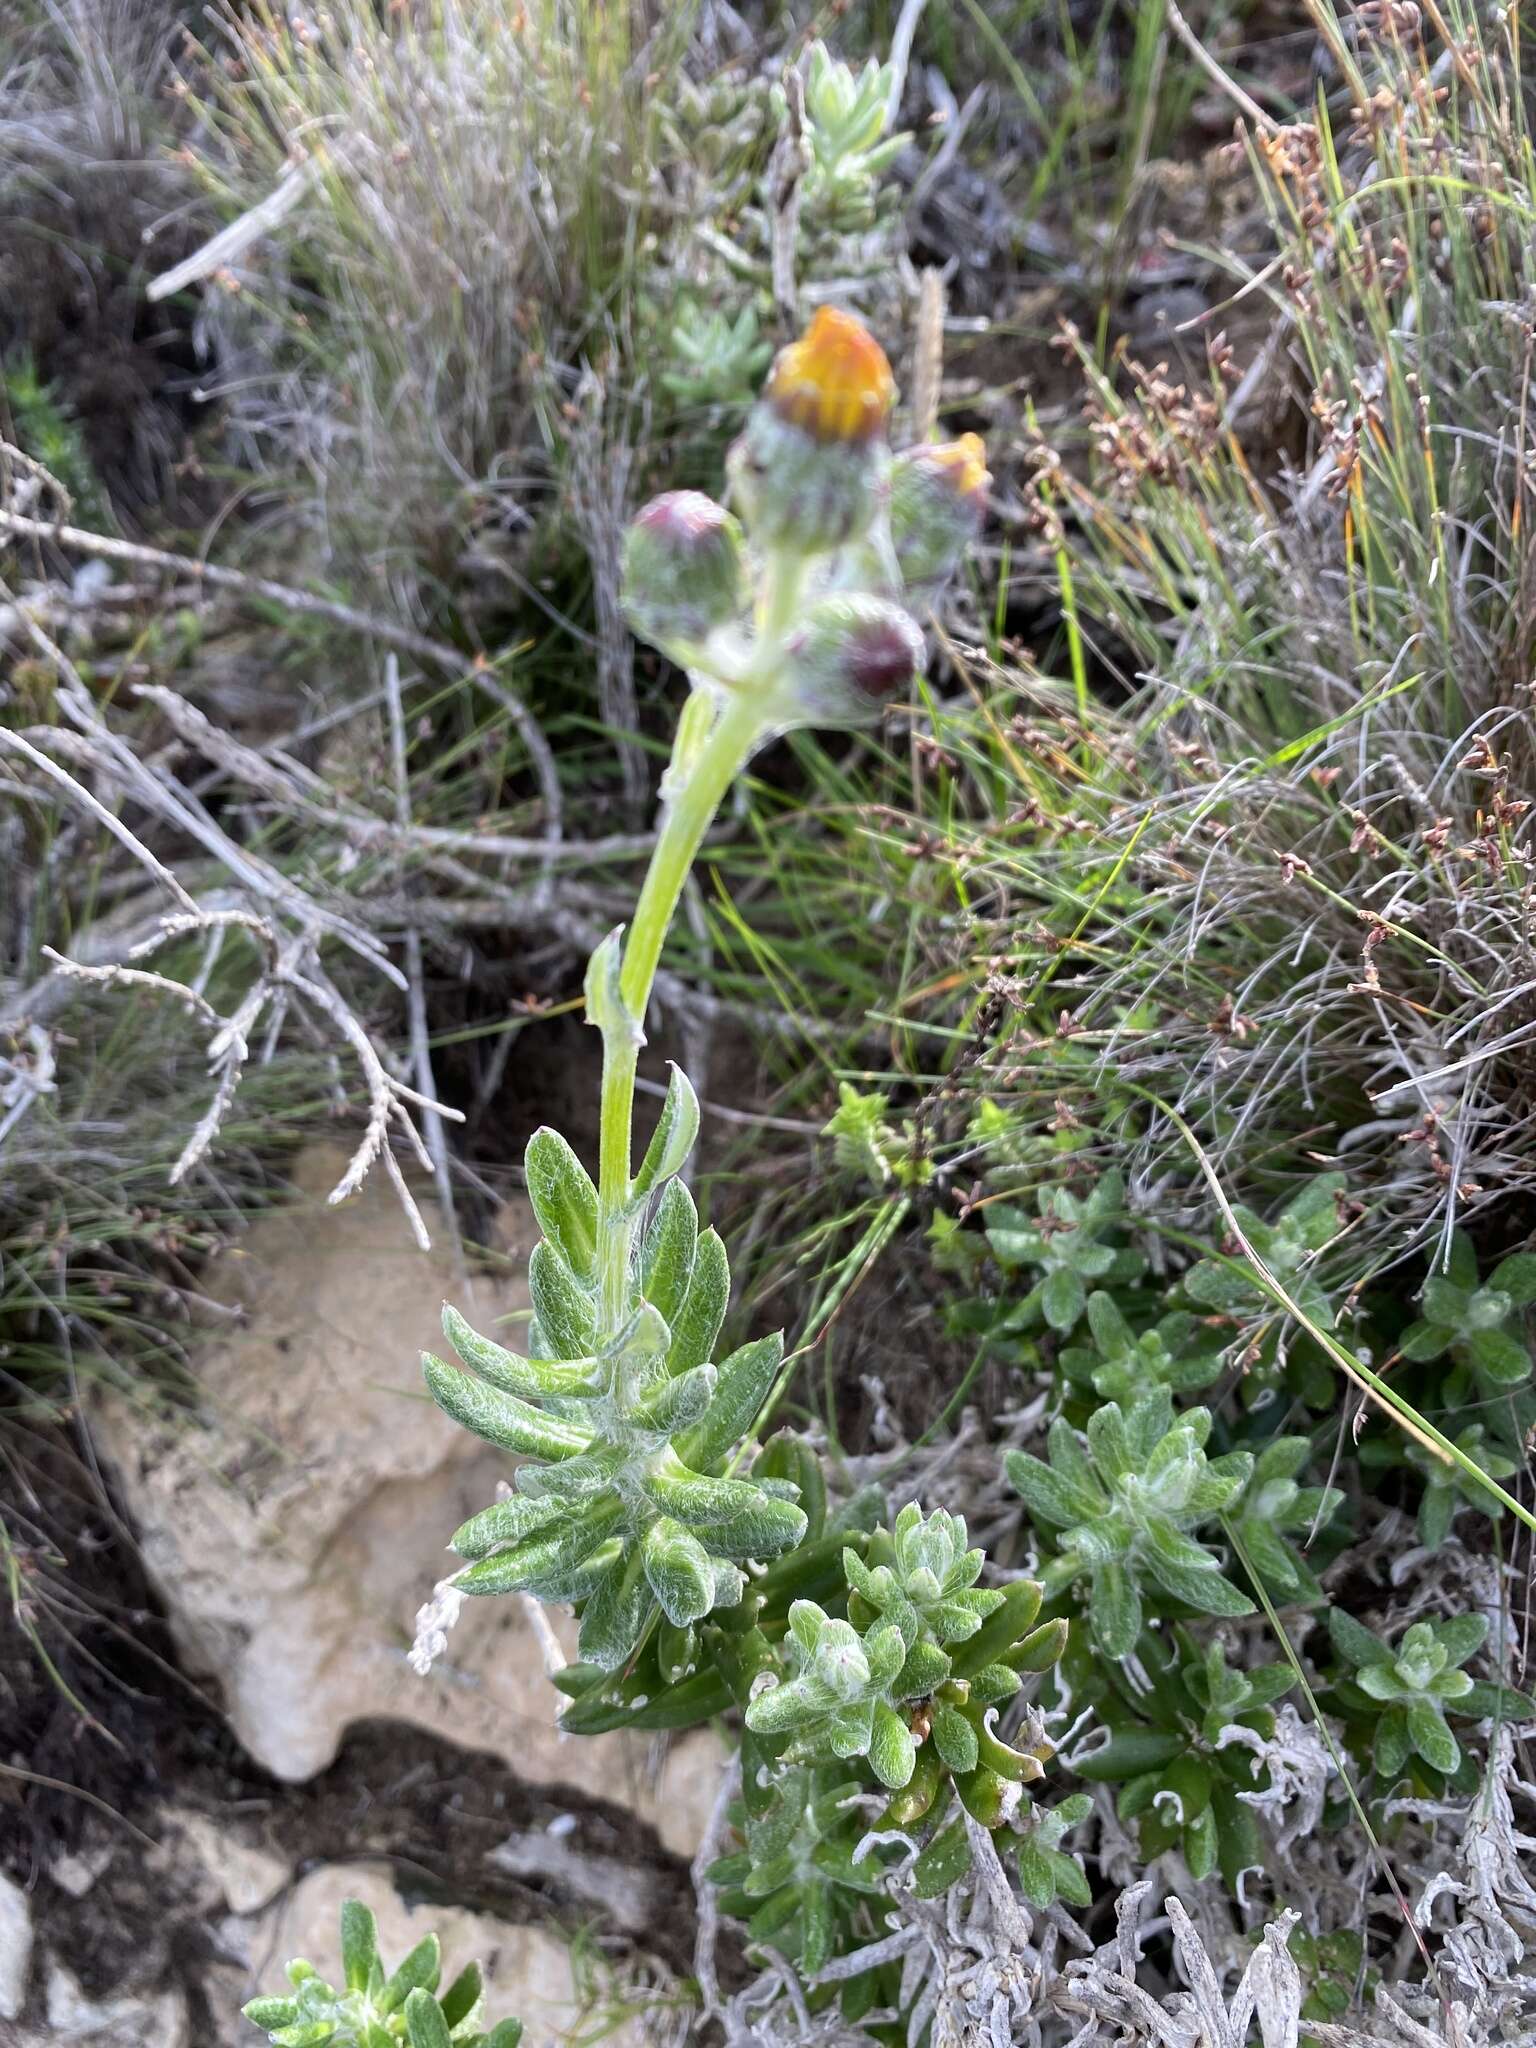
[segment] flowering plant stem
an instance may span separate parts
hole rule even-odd
[[[644,1020],[662,949],[683,887],[704,836],[730,784],[744,764],[761,731],[761,707],[753,696],[726,697],[709,734],[690,763],[680,759],[690,725],[684,720],[668,777],[683,777],[666,798],[663,819],[623,951],[618,988],[632,1028],[605,1031],[600,1122],[599,1215],[602,1315],[609,1335],[621,1326],[627,1307],[634,1219],[631,1207],[631,1143],[634,1085]]]

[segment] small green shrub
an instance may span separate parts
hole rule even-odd
[[[482,1976],[478,1963],[471,1962],[442,1990],[440,1942],[436,1933],[428,1933],[390,1973],[379,1955],[375,1915],[358,1900],[346,1900],[341,1907],[340,1940],[343,1986],[340,1990],[321,1977],[313,1964],[301,1958],[288,1963],[290,1994],[256,1997],[243,2008],[244,2016],[267,2035],[272,2048],[389,2048],[398,2043],[420,2048],[517,2048],[523,2033],[521,2020],[507,2019],[488,2027],[484,2026]]]

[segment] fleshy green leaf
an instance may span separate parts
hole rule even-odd
[[[678,1523],[664,1517],[649,1526],[642,1541],[646,1576],[668,1619],[680,1627],[701,1619],[713,1607],[715,1578],[712,1562],[701,1544]]]
[[[539,1330],[555,1359],[582,1360],[593,1352],[596,1330],[596,1315],[593,1297],[574,1275],[552,1243],[546,1240],[535,1246],[528,1262],[528,1285]]]
[[[644,1237],[640,1266],[640,1286],[644,1298],[651,1302],[670,1325],[682,1304],[692,1272],[699,1232],[696,1209],[690,1192],[682,1182],[674,1179],[665,1188]]]
[[[1445,1773],[1455,1772],[1460,1759],[1459,1746],[1439,1710],[1427,1700],[1418,1699],[1407,1705],[1407,1731],[1414,1750],[1430,1765]]]
[[[739,1347],[719,1366],[714,1396],[701,1421],[676,1443],[677,1453],[686,1466],[702,1471],[728,1456],[740,1443],[754,1423],[779,1370],[783,1355],[782,1332]]]
[[[1089,1607],[1094,1636],[1105,1655],[1114,1658],[1127,1657],[1134,1648],[1141,1630],[1142,1614],[1141,1598],[1133,1576],[1122,1564],[1107,1564],[1092,1573]]]
[[[372,1912],[362,1901],[348,1899],[343,1901],[340,1916],[341,1951],[344,1980],[349,1991],[365,1991],[378,1957],[376,1921]]]
[[[944,1764],[953,1771],[971,1771],[977,1767],[979,1752],[976,1734],[970,1723],[951,1706],[937,1701],[932,1710],[930,1736]]]
[[[414,1990],[435,1991],[440,1976],[441,1958],[439,1939],[435,1932],[428,1934],[412,1948],[389,1978],[374,2003],[380,2013],[387,2014],[397,2009]]]
[[[573,1457],[588,1447],[590,1432],[578,1425],[542,1412],[528,1404],[446,1365],[430,1353],[423,1353],[423,1368],[428,1388],[438,1405],[465,1428],[499,1447],[528,1456],[557,1460]]]
[[[679,1173],[685,1164],[697,1138],[700,1116],[698,1101],[690,1082],[680,1067],[673,1063],[661,1115],[631,1188],[633,1197],[643,1198],[659,1185]]]
[[[595,1187],[566,1140],[546,1125],[534,1133],[525,1151],[525,1177],[528,1194],[543,1236],[554,1245],[569,1268],[581,1279],[592,1280],[596,1270],[597,1222],[598,1201]]]
[[[637,1646],[652,1603],[638,1545],[628,1555],[616,1562],[588,1599],[580,1622],[579,1651],[582,1658],[613,1671],[627,1662]]]
[[[672,1340],[667,1360],[668,1369],[674,1376],[709,1360],[729,1301],[729,1270],[725,1248],[718,1234],[711,1228],[700,1235],[684,1299],[675,1316],[671,1318]]]

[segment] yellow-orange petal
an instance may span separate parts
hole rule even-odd
[[[951,442],[934,445],[922,451],[924,462],[945,478],[958,496],[967,498],[983,494],[990,481],[984,441],[972,431]]]
[[[778,353],[764,394],[778,414],[822,441],[863,442],[882,434],[894,402],[895,388],[889,362],[875,338],[857,317],[827,306],[817,310],[805,334]]]

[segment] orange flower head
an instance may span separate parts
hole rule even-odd
[[[933,473],[947,482],[958,498],[971,499],[983,496],[990,481],[984,441],[977,433],[969,432],[954,441],[927,447],[921,451],[921,458]]]
[[[805,334],[778,353],[764,395],[777,414],[822,442],[864,443],[882,435],[894,403],[895,387],[889,363],[876,339],[856,316],[825,306],[817,310]]]

